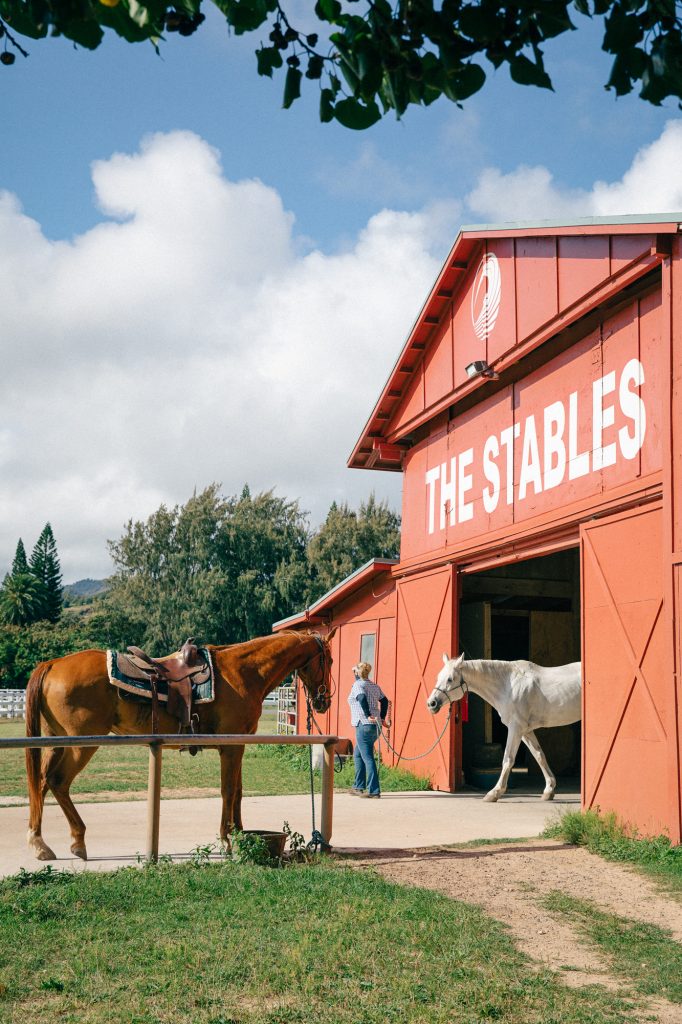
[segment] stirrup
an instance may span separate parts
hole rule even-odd
[[[195,712],[191,717],[187,731],[184,730],[182,725],[179,726],[178,734],[187,735],[194,735],[198,732],[199,718]],[[190,756],[196,756],[197,753],[203,750],[204,747],[187,745],[179,748],[181,752],[189,751]]]

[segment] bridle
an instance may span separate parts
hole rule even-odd
[[[318,649],[298,671],[299,677],[302,673],[307,677],[303,679],[307,704],[320,714],[326,711],[330,705],[334,694],[334,688],[327,685],[326,679],[331,677],[330,671],[331,663],[331,655],[325,642],[318,633],[310,634],[315,641]],[[311,666],[319,660],[321,661],[321,682],[308,684],[307,676]]]
[[[453,678],[448,678],[445,682],[445,686],[436,684],[434,690],[443,695],[448,701],[451,704],[469,694],[469,689],[460,668],[459,673],[459,681],[455,684]],[[456,689],[461,687],[462,692],[461,696],[453,697],[452,694]]]

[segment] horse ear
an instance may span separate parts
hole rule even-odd
[[[450,660],[449,655],[445,653],[443,653],[443,661],[444,665],[448,664]]]
[[[461,665],[464,659],[464,653],[461,653],[459,657],[456,660],[456,664],[457,666]]]
[[[327,642],[330,642],[336,633],[338,627],[334,626],[331,631],[327,634],[326,638],[325,638]]]

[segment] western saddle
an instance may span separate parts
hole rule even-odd
[[[178,720],[180,733],[195,733],[198,722],[198,715],[192,711],[192,684],[205,682],[210,676],[210,667],[194,641],[194,637],[190,637],[175,654],[161,658],[152,658],[137,646],[128,646],[125,658],[148,679],[151,689],[152,711],[152,733],[158,732],[159,683],[163,683],[167,688],[167,713]],[[190,754],[196,754],[198,747],[189,747]]]

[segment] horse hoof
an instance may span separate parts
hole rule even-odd
[[[84,844],[73,844],[71,847],[71,851],[73,855],[87,862],[87,853],[86,848]]]
[[[554,799],[554,795],[555,795],[554,791],[550,791],[552,792],[543,792],[541,799],[544,801],[550,801]]]
[[[487,793],[483,799],[484,802],[498,802],[498,794],[493,791]]]
[[[41,861],[56,860],[56,855],[40,836],[35,836],[29,832],[28,839],[28,847],[33,850],[37,859]]]

